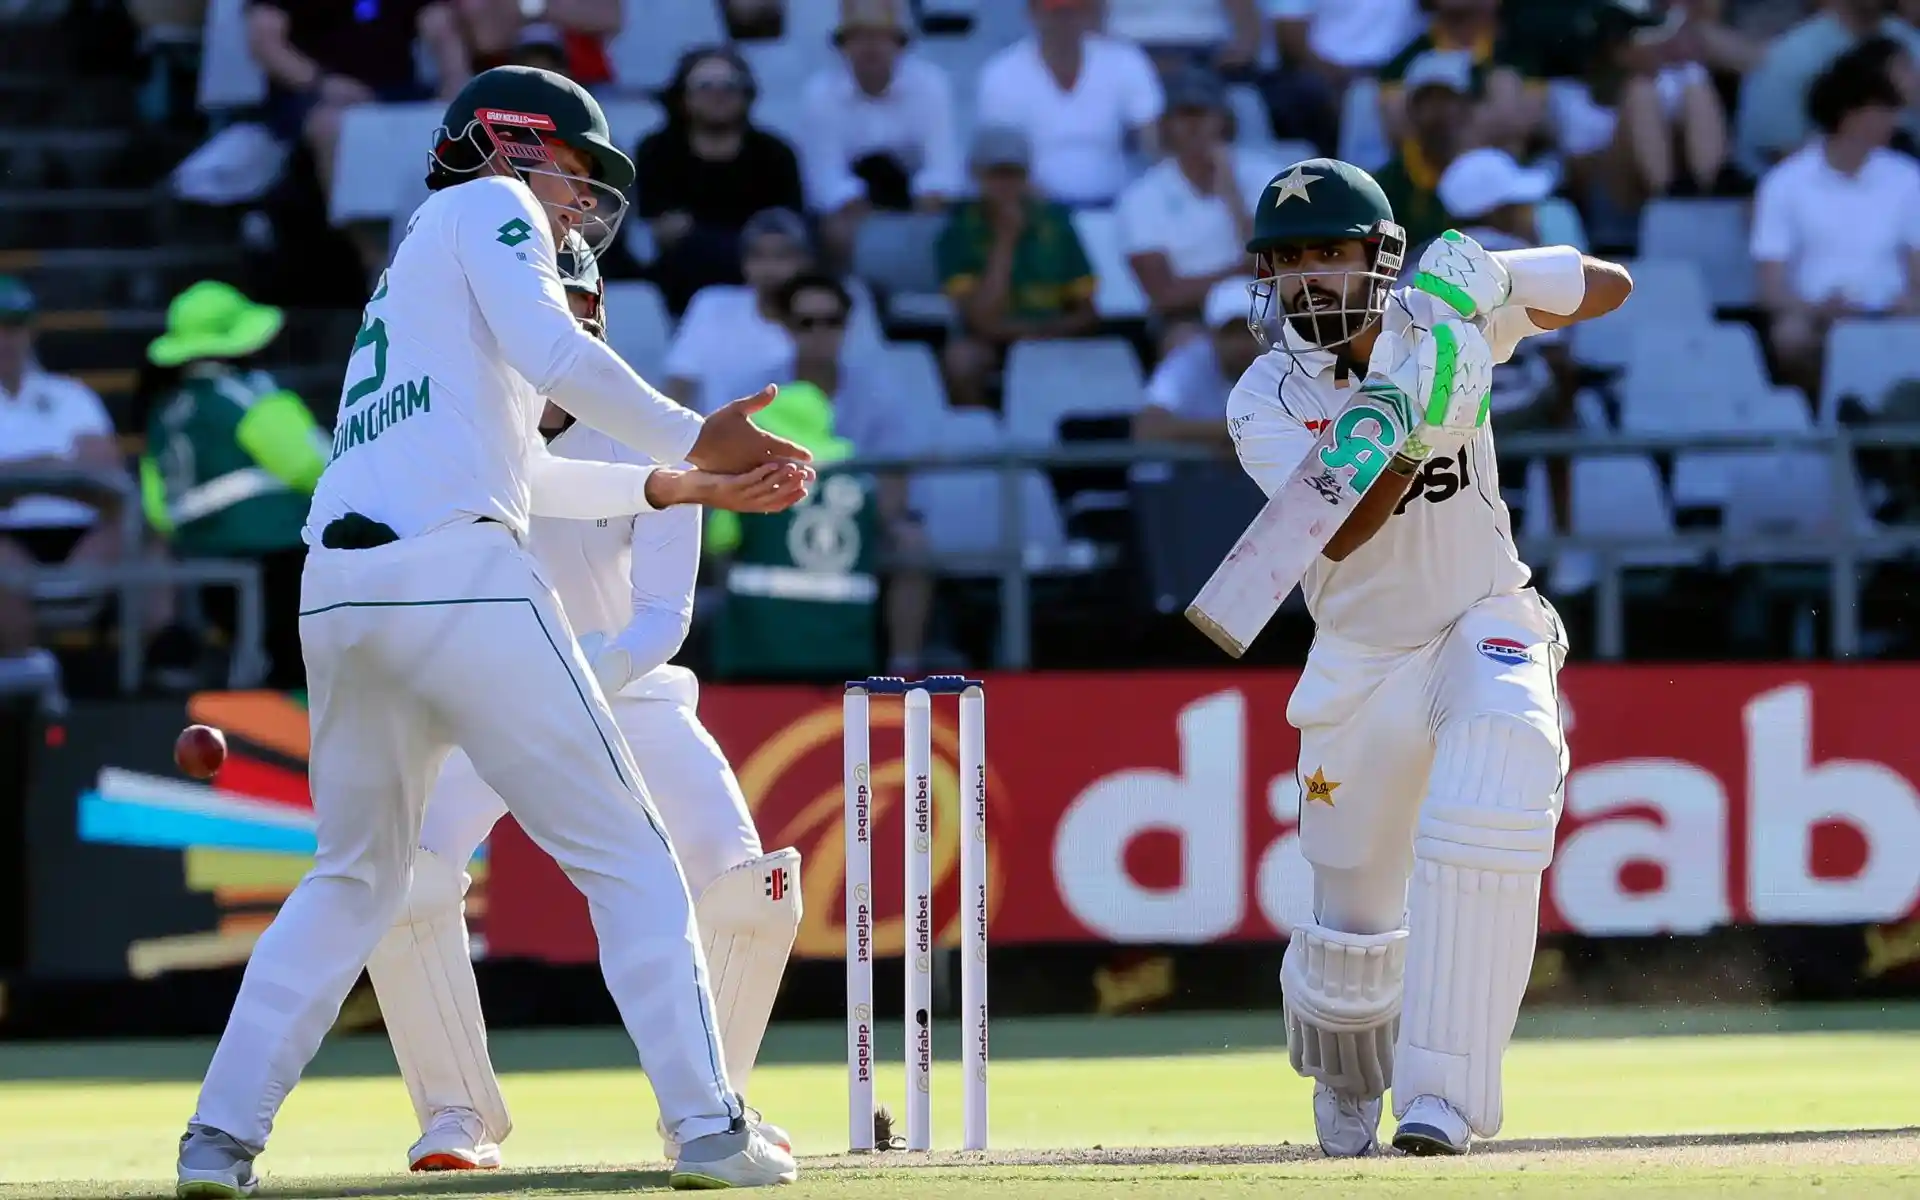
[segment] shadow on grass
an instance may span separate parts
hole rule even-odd
[[[1284,1032],[1279,1013],[1250,1013],[1005,1019],[991,1026],[995,1061],[1152,1057],[1284,1051]],[[1563,1039],[1851,1032],[1920,1032],[1920,1005],[1851,1004],[1758,1008],[1535,1010],[1522,1016],[1519,1037]],[[203,1039],[0,1045],[0,1081],[198,1081],[210,1057],[213,1043]],[[633,1069],[637,1064],[633,1048],[619,1028],[501,1031],[490,1040],[493,1059],[502,1073]],[[845,1062],[845,1029],[837,1022],[776,1023],[768,1032],[759,1062],[765,1065],[839,1065]],[[307,1077],[391,1076],[396,1070],[387,1040],[378,1033],[329,1038]],[[935,1052],[942,1060],[959,1060],[961,1031],[956,1020],[935,1022]],[[876,1029],[875,1058],[891,1062],[902,1056],[900,1023],[882,1023]]]
[[[286,1200],[323,1200],[334,1197],[466,1197],[594,1194],[598,1195],[667,1188],[669,1176],[665,1169],[633,1170],[593,1167],[563,1170],[465,1172],[419,1175],[374,1175],[280,1179],[265,1171],[261,1191]],[[137,1185],[87,1190],[85,1185],[56,1185],[45,1191],[33,1190],[35,1200],[173,1200],[173,1189],[142,1191]],[[0,1187],[0,1195],[19,1192],[17,1186]]]

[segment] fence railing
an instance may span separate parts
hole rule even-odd
[[[249,686],[264,673],[265,602],[260,568],[251,562],[224,560],[149,561],[140,556],[146,526],[137,489],[124,475],[76,468],[0,469],[0,507],[28,494],[59,495],[95,504],[111,503],[122,533],[123,561],[112,564],[38,566],[21,570],[0,569],[0,582],[63,595],[117,595],[121,627],[117,653],[117,677],[122,692],[137,691],[143,675],[145,644],[142,636],[141,603],[147,588],[183,586],[227,586],[236,592],[236,627],[229,673],[229,686]]]
[[[1522,556],[1538,569],[1560,551],[1588,551],[1597,561],[1595,654],[1604,660],[1621,658],[1625,644],[1623,576],[1635,556],[1682,546],[1733,561],[1745,559],[1823,563],[1830,567],[1830,638],[1837,658],[1859,653],[1859,571],[1863,564],[1920,551],[1920,527],[1878,527],[1856,520],[1854,454],[1858,449],[1920,448],[1920,425],[1887,425],[1863,429],[1793,432],[1601,435],[1582,432],[1531,433],[1500,438],[1500,452],[1507,460],[1707,452],[1819,452],[1830,461],[1828,519],[1813,533],[1751,533],[1691,528],[1657,538],[1569,534],[1518,537]],[[1000,547],[986,565],[971,557],[962,566],[971,571],[986,567],[1000,579],[1000,667],[1018,669],[1031,664],[1032,602],[1026,548],[1027,516],[1023,472],[1076,467],[1121,467],[1160,462],[1230,462],[1232,457],[1202,446],[1115,441],[1009,448],[949,455],[856,458],[833,464],[824,471],[846,473],[996,471],[1000,479]]]

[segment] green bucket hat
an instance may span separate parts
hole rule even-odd
[[[156,366],[171,367],[202,358],[238,358],[254,353],[269,344],[283,328],[284,314],[280,308],[257,304],[229,284],[208,280],[194,284],[175,297],[168,307],[166,332],[148,345],[148,359]]]

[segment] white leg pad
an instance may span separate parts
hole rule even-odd
[[[801,854],[787,847],[738,864],[717,877],[699,896],[694,910],[703,940],[728,1080],[744,1096],[803,914],[800,887]]]
[[[1400,1010],[1408,931],[1403,929],[1376,935],[1349,934],[1308,923],[1294,928],[1283,958],[1281,974],[1290,1059],[1297,1073],[1318,1080],[1346,1096],[1371,1100],[1384,1095],[1393,1072],[1393,1055]]]
[[[1415,867],[1409,895],[1410,946],[1406,959],[1406,995],[1393,1076],[1394,1112],[1400,1118],[1418,1095],[1435,1095],[1449,1102],[1481,1137],[1495,1136],[1503,1123],[1501,1065],[1529,978],[1536,940],[1541,876],[1551,860],[1558,812],[1559,750],[1544,733],[1516,719],[1478,715],[1443,727],[1437,740],[1435,762],[1415,841]]]
[[[396,1057],[424,1133],[437,1113],[454,1108],[469,1108],[485,1123],[489,1139],[497,1144],[511,1131],[511,1120],[490,1061],[464,917],[464,897],[470,878],[448,859],[423,848],[417,852],[411,889],[399,916],[369,959],[368,970]]]

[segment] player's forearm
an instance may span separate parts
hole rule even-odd
[[[1411,484],[1418,465],[1396,454],[1389,467],[1380,473],[1324,548],[1321,555],[1330,561],[1341,562],[1364,545],[1386,525]]]
[[[529,463],[530,506],[534,515],[567,519],[603,519],[654,511],[655,507],[648,495],[648,483],[657,468],[629,464],[565,459],[548,454],[543,447]]]
[[[685,461],[705,420],[652,387],[604,344],[579,331],[569,349],[575,352],[544,385],[542,392],[574,416],[649,457],[663,463]]]
[[[1527,310],[1528,319],[1542,332],[1559,329],[1608,314],[1618,308],[1631,292],[1632,280],[1624,266],[1584,255],[1570,246],[1551,246],[1509,251],[1497,251],[1490,255],[1505,267],[1512,281],[1508,302]]]
[[[612,644],[628,654],[631,665],[631,677],[637,679],[666,664],[679,652],[691,628],[691,609],[683,611],[651,607],[638,608],[630,622],[614,639]]]

